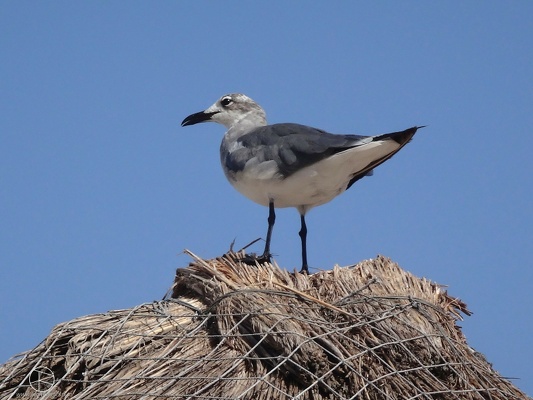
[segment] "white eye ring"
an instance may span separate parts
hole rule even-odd
[[[230,97],[225,97],[223,98],[222,98],[220,102],[222,106],[226,107],[227,106],[233,102],[232,98]]]

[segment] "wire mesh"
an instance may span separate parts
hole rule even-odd
[[[213,260],[203,260],[191,254],[195,260],[188,268],[178,270],[172,293],[166,300],[143,304],[134,308],[81,317],[56,326],[48,337],[36,347],[0,367],[0,399],[258,399],[525,399],[529,398],[499,375],[486,360],[469,346],[456,323],[461,313],[470,314],[463,302],[450,296],[437,285],[411,275],[384,257],[365,261],[353,267],[336,268],[309,276],[288,273],[271,264],[252,267],[238,263],[238,253]]]

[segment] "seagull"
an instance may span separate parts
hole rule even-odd
[[[373,169],[389,159],[408,143],[422,126],[417,126],[401,131],[373,136],[365,136],[349,134],[332,134],[320,129],[294,123],[267,124],[266,114],[262,107],[244,94],[234,93],[223,96],[206,110],[189,115],[181,123],[182,127],[204,122],[218,122],[227,128],[220,147],[220,160],[226,177],[236,190],[251,200],[269,208],[268,225],[264,251],[261,257],[246,257],[252,261],[265,262],[271,259],[270,247],[275,218],[275,208],[295,207],[300,214],[301,226],[299,233],[301,241],[302,267],[300,273],[308,274],[306,213],[312,208],[326,203],[345,191],[361,178],[372,174]]]

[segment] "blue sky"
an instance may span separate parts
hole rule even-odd
[[[533,3],[529,2],[281,2],[248,3],[226,2],[1,2],[0,7],[0,284],[0,362],[41,342],[56,324],[83,315],[130,307],[161,298],[172,284],[175,268],[188,265],[185,247],[204,258],[222,255],[236,238],[236,248],[265,235],[267,209],[245,199],[227,183],[220,168],[218,149],[225,128],[210,123],[181,129],[181,119],[210,105],[222,94],[243,91],[264,107],[270,122],[297,122],[339,133],[377,134],[428,124],[399,154],[333,201],[307,214],[310,266],[316,270],[351,264],[383,253],[409,271],[447,286],[449,293],[464,300],[475,314],[460,323],[470,345],[485,354],[496,370],[532,396],[533,265],[532,149],[533,143]],[[290,270],[300,267],[299,218],[295,209],[278,210],[272,245],[278,264]],[[262,242],[252,249],[261,252]]]

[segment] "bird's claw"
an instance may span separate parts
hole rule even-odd
[[[252,253],[250,254],[245,254],[244,257],[240,258],[239,261],[243,262],[248,265],[254,265],[259,264],[270,263],[271,261],[271,255],[269,254],[264,254],[260,256],[255,255],[257,254]]]

